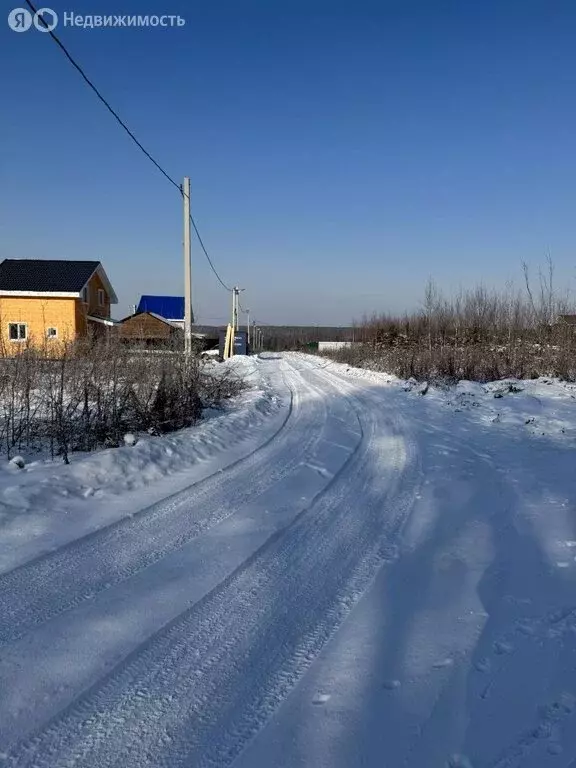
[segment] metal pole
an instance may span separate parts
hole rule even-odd
[[[246,322],[247,336],[247,343],[249,346],[250,342],[250,308],[246,309],[247,318]]]
[[[184,321],[185,355],[190,356],[192,347],[192,318],[191,291],[191,229],[190,206],[190,178],[185,176],[182,189],[183,198],[184,234],[183,251],[184,259]]]

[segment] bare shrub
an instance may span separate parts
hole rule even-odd
[[[0,359],[0,430],[1,450],[9,458],[16,453],[48,450],[52,456],[61,456],[67,464],[71,452],[122,445],[125,433],[146,432],[160,434],[193,425],[201,418],[203,407],[216,406],[245,387],[238,374],[211,375],[195,355],[186,358],[181,349],[152,350],[125,345],[118,340],[86,339],[60,347],[60,356],[47,355],[45,349],[20,348],[14,357]]]
[[[356,366],[385,370],[404,378],[451,381],[467,379],[483,382],[507,377],[530,378],[553,376],[572,381],[576,380],[576,327],[562,322],[559,317],[570,312],[568,297],[559,296],[554,289],[554,269],[552,261],[548,258],[545,271],[540,270],[536,287],[532,285],[528,268],[524,265],[524,293],[509,284],[501,292],[491,291],[481,285],[447,299],[431,279],[426,285],[422,310],[403,317],[395,317],[385,314],[364,319],[355,325],[360,344],[325,354],[332,358]]]

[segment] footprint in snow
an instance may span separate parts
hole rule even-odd
[[[485,700],[490,696],[492,689],[494,685],[494,681],[492,679],[484,688],[481,692],[480,694],[480,698],[484,700]]]
[[[469,758],[464,755],[459,754],[455,754],[450,757],[446,763],[446,768],[473,768],[473,764],[471,762]]]
[[[314,697],[311,702],[316,705],[320,705],[324,704],[328,702],[330,698],[330,694],[329,694],[318,692]]]
[[[383,683],[382,686],[385,690],[394,690],[398,689],[401,685],[400,681],[396,679],[392,679],[394,680],[388,680]]]
[[[434,669],[441,669],[452,666],[454,662],[453,659],[448,657],[449,658],[442,659],[434,663],[433,666]]]
[[[514,650],[514,645],[510,641],[504,640],[494,641],[493,648],[495,653],[499,655],[504,655],[512,653]]]
[[[488,674],[491,670],[491,663],[489,659],[485,658],[479,658],[475,663],[475,669],[480,672],[484,674]]]
[[[516,630],[521,634],[528,636],[534,636],[536,632],[536,627],[535,622],[526,619],[522,619],[516,622]]]

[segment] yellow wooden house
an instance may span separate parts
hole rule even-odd
[[[12,356],[28,346],[41,347],[57,352],[65,344],[87,336],[92,332],[99,333],[114,325],[110,313],[111,305],[117,303],[117,297],[101,263],[97,261],[6,259],[0,265],[0,355]]]

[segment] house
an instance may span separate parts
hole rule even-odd
[[[184,331],[185,299],[180,296],[142,295],[133,315],[134,320],[127,318],[121,321],[123,328],[120,335],[128,341],[128,335],[134,340],[145,341],[147,329],[150,331],[149,342],[152,345],[167,334],[167,326],[162,327],[157,321],[162,320],[171,325]],[[218,344],[219,334],[219,327],[199,325],[194,324],[194,316],[192,312],[192,337],[196,340],[198,348],[205,349]],[[145,314],[151,317],[135,319]]]
[[[119,321],[115,330],[117,338],[125,343],[152,348],[184,348],[184,334],[183,321],[169,320],[154,312],[144,311],[135,313]],[[219,328],[214,326],[206,326],[194,325],[192,331],[195,349],[206,350],[218,344]]]
[[[0,330],[1,355],[12,356],[25,345],[41,346],[48,345],[50,350],[56,350],[64,344],[89,335],[103,333],[115,323],[110,318],[110,306],[119,302],[101,263],[97,261],[14,259],[5,259],[0,265]]]
[[[158,314],[148,311],[137,311],[136,313],[125,318],[120,321],[116,330],[117,337],[123,342],[150,347],[184,347],[183,325],[175,321],[170,321]]]
[[[184,327],[185,305],[184,297],[175,296],[142,295],[136,310],[136,314],[147,312],[160,317],[183,328]]]

